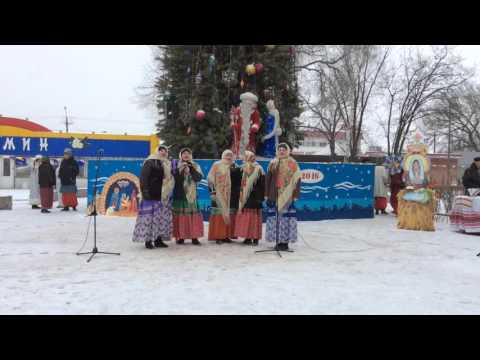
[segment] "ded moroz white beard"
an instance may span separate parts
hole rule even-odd
[[[254,111],[254,105],[249,101],[242,101],[240,104],[240,111],[242,122],[241,137],[239,147],[239,154],[243,154],[247,148],[249,142],[250,122],[250,118]]]

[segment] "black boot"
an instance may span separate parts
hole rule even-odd
[[[216,244],[220,244],[218,245],[223,244],[223,241],[221,240],[216,240]]]
[[[259,240],[258,239],[254,239],[253,242],[253,244],[254,246],[258,246],[259,242]]]
[[[60,211],[69,211],[69,207],[65,207]]]
[[[223,239],[223,242],[226,243],[232,243],[232,240],[229,238],[225,238],[227,239]]]
[[[39,209],[41,208],[37,205],[32,205],[32,209]]]
[[[72,211],[77,211],[76,207],[71,208],[74,210]]]
[[[41,213],[49,213],[51,212],[47,209],[41,209]]]
[[[388,214],[386,210],[381,210],[381,214],[386,215]]]
[[[201,244],[198,239],[192,239],[192,244],[194,245],[198,245],[196,246],[200,245],[201,245]]]
[[[375,215],[379,215],[379,211],[377,208],[375,211]]]
[[[145,247],[148,249],[154,249],[154,247],[151,241],[147,241],[146,243],[145,241]]]
[[[247,240],[246,238],[243,242],[243,244],[247,245],[251,245],[252,244],[252,240],[247,238]]]
[[[176,242],[176,244],[181,245],[185,244],[184,243],[184,239],[177,239]]]
[[[160,248],[166,248],[169,246],[163,242],[161,238],[162,237],[158,237],[154,242],[155,247]]]

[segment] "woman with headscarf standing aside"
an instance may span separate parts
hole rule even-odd
[[[74,159],[72,150],[67,148],[64,152],[64,158],[60,164],[59,177],[61,181],[61,186],[62,200],[64,207],[61,211],[69,211],[69,207],[72,207],[75,211],[78,204],[77,195],[76,177],[78,176],[79,172],[79,166],[76,160]]]
[[[203,218],[197,202],[197,183],[201,181],[203,176],[200,166],[193,161],[192,156],[192,151],[187,148],[180,150],[179,155],[180,159],[174,172],[175,186],[173,196],[173,235],[176,239],[177,244],[184,244],[184,239],[192,239],[192,244],[197,245],[201,245],[198,239],[203,236]]]
[[[53,188],[56,184],[55,173],[54,169],[50,162],[49,158],[46,156],[42,156],[42,162],[39,168],[39,181],[41,201],[42,210],[40,211],[43,213],[50,213],[49,209],[51,209],[53,205],[53,196],[54,198]]]
[[[297,242],[297,225],[296,210],[294,206],[294,201],[298,199],[300,194],[301,172],[297,163],[290,155],[290,149],[289,145],[285,143],[280,143],[277,149],[277,157],[270,162],[266,177],[266,186],[267,212],[266,235],[266,240],[270,242],[276,242],[278,238],[277,250],[288,250],[288,242]]]
[[[249,151],[245,151],[245,158],[242,167],[242,176],[239,199],[239,206],[236,218],[234,236],[245,238],[243,243],[247,245],[257,245],[262,236],[262,204],[264,200],[265,188],[265,175],[261,166],[256,161],[255,153]]]
[[[40,209],[41,200],[40,198],[39,175],[39,168],[41,164],[42,156],[38,154],[34,159],[32,165],[28,167],[30,171],[30,187],[29,202],[33,209]]]
[[[239,193],[241,178],[241,169],[234,164],[233,157],[233,152],[230,150],[225,150],[222,155],[222,159],[214,163],[211,168],[208,175],[208,183],[212,201],[211,206],[211,211],[209,221],[209,229],[208,240],[214,240],[219,244],[231,242],[230,237],[233,237],[236,209],[238,209]]]
[[[139,206],[137,218],[133,236],[133,242],[144,242],[147,249],[152,249],[155,247],[169,247],[163,242],[171,240],[172,230],[172,195],[174,187],[174,179],[171,170],[171,163],[168,157],[168,147],[161,145],[156,153],[149,156],[143,165],[140,177],[140,187],[142,198]]]

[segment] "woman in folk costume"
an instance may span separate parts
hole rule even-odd
[[[39,168],[39,181],[41,201],[42,210],[40,211],[43,213],[50,213],[49,209],[51,209],[53,205],[54,192],[53,188],[56,184],[55,173],[54,169],[50,162],[49,158],[46,156],[42,156],[42,162]]]
[[[174,186],[174,179],[171,170],[171,163],[168,157],[168,150],[166,146],[161,145],[156,153],[150,155],[144,163],[141,171],[140,180],[140,189],[142,196],[138,211],[136,223],[133,235],[133,242],[144,242],[147,249],[152,249],[155,247],[169,247],[163,242],[170,240],[172,233],[172,214],[171,205]]]
[[[297,227],[296,210],[294,206],[294,201],[297,200],[300,194],[301,172],[297,163],[290,155],[290,147],[285,143],[280,143],[277,149],[277,157],[270,162],[266,177],[266,186],[267,212],[266,235],[266,240],[270,242],[277,242],[277,224],[278,226],[278,243],[275,248],[278,250],[288,250],[288,242],[297,242]],[[277,213],[278,215],[278,225],[277,222]]]
[[[203,218],[197,202],[197,183],[202,180],[203,174],[199,165],[192,161],[192,151],[187,148],[181,150],[179,155],[180,159],[174,172],[175,186],[173,196],[173,235],[176,239],[176,244],[184,244],[184,239],[192,239],[192,244],[197,245],[201,245],[198,239],[203,236]]]
[[[405,183],[403,178],[404,172],[401,164],[402,160],[400,157],[394,157],[392,166],[390,169],[390,188],[391,192],[390,201],[391,205],[394,210],[393,212],[396,216],[398,213],[398,193],[405,187]]]
[[[245,158],[242,167],[242,178],[240,191],[239,208],[237,213],[234,234],[235,236],[245,238],[243,243],[247,245],[253,244],[258,246],[258,242],[262,235],[262,204],[264,199],[265,189],[265,174],[261,166],[256,161],[255,153],[249,151],[245,151]]]
[[[387,204],[387,193],[388,177],[387,172],[383,164],[382,158],[380,160],[375,167],[374,189],[375,205],[375,213],[377,216],[380,212],[383,214],[387,214],[386,210]]]
[[[79,172],[79,166],[76,160],[74,159],[72,150],[67,148],[64,152],[64,159],[61,161],[59,173],[59,177],[61,181],[61,187],[60,191],[62,194],[62,200],[64,207],[61,211],[69,211],[69,207],[72,207],[75,211],[78,204],[77,195],[76,177],[78,176]]]
[[[41,200],[40,198],[39,175],[39,168],[41,164],[42,156],[38,154],[34,159],[32,165],[28,167],[30,171],[30,187],[29,202],[33,209],[40,209]]]
[[[215,240],[217,244],[227,243],[231,242],[230,237],[234,236],[233,232],[235,227],[235,217],[238,207],[241,178],[241,169],[234,164],[233,157],[233,152],[230,150],[225,150],[222,154],[222,159],[214,163],[211,168],[208,175],[208,183],[212,201],[209,222],[209,229],[208,240]]]

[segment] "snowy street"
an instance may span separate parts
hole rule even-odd
[[[89,218],[85,216],[85,199],[81,200],[80,211],[63,213],[54,208],[51,214],[42,214],[28,206],[28,191],[16,191],[13,211],[0,211],[0,314],[480,314],[480,258],[475,256],[480,250],[480,237],[451,232],[445,222],[438,224],[436,233],[396,230],[396,219],[390,214],[367,220],[347,220],[299,223],[300,240],[293,247],[297,252],[285,254],[280,258],[274,253],[254,254],[257,248],[234,244],[217,245],[202,239],[202,247],[170,244],[168,249],[147,250],[142,244],[130,242],[135,219],[98,216],[98,246],[100,251],[119,251],[122,256],[96,255],[91,263],[85,263],[88,257],[74,255],[84,242]],[[93,221],[90,236],[83,250],[90,251],[93,244]],[[268,246],[262,241],[258,249]]]

